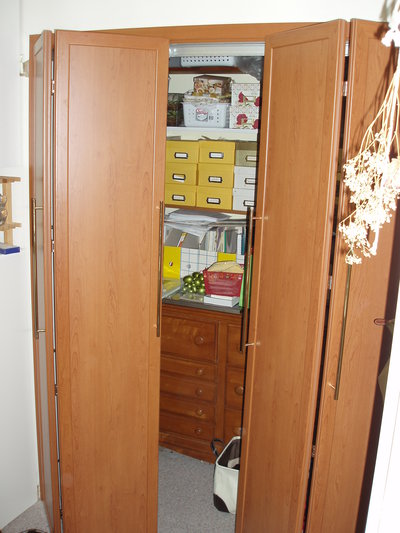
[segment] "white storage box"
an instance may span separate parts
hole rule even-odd
[[[231,90],[232,93],[231,98],[232,105],[241,104],[252,104],[259,107],[260,103],[260,83],[232,83]]]
[[[234,166],[234,188],[237,189],[255,190],[256,182],[256,168],[254,167]]]
[[[187,127],[200,127],[223,128],[227,128],[229,125],[229,110],[230,104],[226,103],[204,103],[193,101],[189,102],[183,102],[184,120],[184,125]]]
[[[233,202],[232,209],[235,211],[247,211],[247,207],[255,207],[255,190],[249,189],[239,189],[233,188]]]

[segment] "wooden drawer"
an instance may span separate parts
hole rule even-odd
[[[231,367],[233,368],[228,367],[226,373],[226,391],[225,389],[226,399],[225,403],[227,407],[241,410],[243,405],[244,389],[244,371],[240,369]]]
[[[210,402],[214,402],[216,398],[216,384],[211,382],[191,380],[188,380],[181,377],[176,377],[164,374],[161,374],[160,383],[160,390],[161,392],[192,399],[198,399]]]
[[[172,432],[172,433],[185,435],[197,439],[205,441],[211,441],[214,436],[214,424],[210,422],[206,422],[189,417],[186,417],[160,412],[160,430],[166,433]]]
[[[241,425],[242,421],[242,411],[236,410],[226,409],[224,416],[224,440],[227,444],[232,437],[241,435],[242,429]]]
[[[198,420],[214,422],[215,418],[215,409],[213,405],[202,402],[197,402],[174,398],[163,394],[160,395],[160,411],[165,412],[192,417]]]
[[[160,431],[160,437],[159,439],[160,445],[171,449],[182,454],[191,456],[198,459],[206,461],[213,464],[215,463],[215,456],[211,450],[209,442],[189,437],[168,432]]]
[[[211,361],[216,361],[216,323],[203,322],[200,320],[191,320],[164,316],[162,320],[161,351],[164,353],[168,353],[182,356],[186,358]]]
[[[217,370],[215,365],[210,363],[196,362],[187,361],[182,359],[178,359],[162,355],[161,358],[161,371],[164,372],[173,373],[203,380],[214,381],[216,380]]]
[[[240,346],[241,330],[240,326],[228,325],[228,351],[227,360],[228,364],[242,368],[246,367],[245,366],[245,353],[240,353]]]

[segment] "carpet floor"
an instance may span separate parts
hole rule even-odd
[[[235,526],[235,516],[228,513],[219,512],[213,505],[213,465],[172,451],[165,448],[159,448],[159,494],[158,533],[233,533]],[[43,503],[39,501],[2,529],[2,533],[21,533],[29,529],[37,529],[46,533],[50,533],[45,514]],[[117,532],[121,533],[135,533],[133,532]]]

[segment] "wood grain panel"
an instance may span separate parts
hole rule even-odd
[[[198,401],[189,401],[186,399],[179,399],[169,396],[161,394],[160,397],[160,410],[174,414],[182,415],[192,417],[201,420],[214,422],[215,418],[215,410],[214,405]]]
[[[322,345],[334,203],[344,61],[345,24],[342,20],[271,36],[266,42],[259,178],[257,213],[263,220],[256,223],[252,303],[250,322],[250,342],[256,344],[248,350],[242,454],[244,467],[241,471],[236,532],[272,531],[292,533],[302,529]]]
[[[236,409],[241,410],[243,406],[244,390],[244,374],[243,370],[228,367],[226,374],[226,388],[225,392],[226,396],[226,400],[225,402],[227,406]]]
[[[187,398],[205,400],[203,401],[214,402],[216,398],[217,386],[216,384],[212,382],[191,380],[180,377],[176,377],[165,374],[161,375],[161,384],[160,386],[161,392],[182,396]]]
[[[168,49],[167,43],[161,40],[80,32],[56,32],[56,103],[55,192],[57,347],[59,379],[61,472],[64,512],[64,528],[69,532],[94,531],[102,532],[117,531],[155,532],[157,519],[157,459],[159,392],[159,342],[156,333],[159,202],[163,199]]]
[[[396,222],[394,218],[391,223],[382,229],[377,256],[363,260],[362,265],[354,265],[352,269],[342,370],[338,402],[334,397],[347,270],[344,260],[346,250],[339,234],[336,245],[332,292],[325,366],[317,440],[317,450],[313,475],[307,531],[315,533],[341,531],[364,531],[374,459],[368,466],[368,446],[377,447],[373,440],[377,428],[371,427],[376,399],[382,404],[377,384],[380,360],[389,354],[388,346],[383,345],[384,332],[381,327],[374,325],[374,318],[392,318],[395,312],[394,289],[399,281],[391,276],[392,261],[397,259],[392,254],[396,228]],[[348,100],[346,114],[346,125],[344,154],[351,157],[358,152],[360,142],[366,128],[375,115],[382,101],[393,70],[393,63],[390,50],[381,44],[380,37],[385,30],[380,24],[363,21],[353,21],[351,35]],[[351,209],[342,188],[340,197],[339,220]],[[377,431],[381,422],[378,418]]]
[[[224,422],[224,442],[228,443],[231,438],[235,436],[240,436],[242,433],[242,410],[225,409]]]
[[[202,380],[215,381],[217,376],[217,367],[213,364],[208,363],[187,361],[183,359],[174,358],[163,355],[161,357],[161,371],[175,374],[179,374],[188,377],[196,378]]]
[[[164,315],[163,320],[163,332],[161,340],[161,349],[163,353],[170,353],[182,356],[189,359],[197,359],[203,361],[216,361],[216,327],[213,323],[202,321],[201,319],[193,320],[189,320],[182,318],[172,318]]]
[[[35,211],[36,227],[31,226],[31,259],[34,357],[36,406],[39,466],[41,498],[44,502],[49,523],[56,533],[60,531],[60,517],[58,499],[57,443],[54,384],[53,345],[52,258],[51,249],[51,121],[51,69],[52,33],[46,30],[38,39],[31,39],[30,64],[30,199],[36,199],[36,206],[41,209]],[[35,337],[35,328],[45,330]],[[31,221],[34,220],[31,204]],[[35,313],[38,319],[35,325]]]

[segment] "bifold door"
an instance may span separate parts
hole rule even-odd
[[[162,39],[95,33],[59,31],[55,35],[55,132],[54,141],[55,189],[55,321],[58,382],[60,462],[64,532],[156,532],[157,512],[159,378],[160,343],[157,334],[157,304],[160,203],[163,198],[168,67],[168,43]]]
[[[312,440],[324,326],[334,208],[343,78],[344,71],[346,22],[334,21],[274,35],[266,40],[263,94],[263,106],[257,210],[253,278],[243,435],[243,444],[236,531],[245,533],[262,532],[297,533],[302,531]]]

